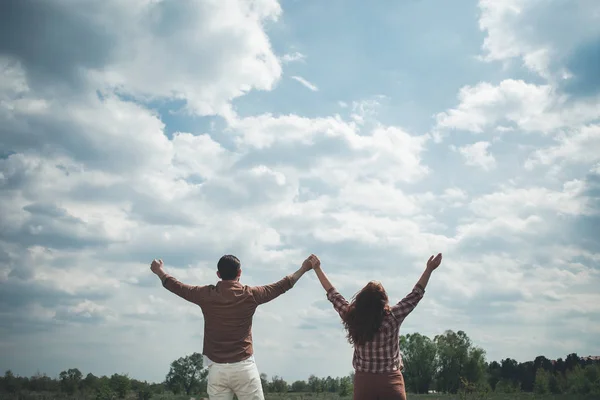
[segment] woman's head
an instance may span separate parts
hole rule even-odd
[[[382,285],[378,282],[371,281],[362,289],[356,294],[345,315],[344,322],[347,332],[347,336],[350,343],[362,345],[372,340],[380,328],[385,315],[388,311],[388,299],[387,294]]]

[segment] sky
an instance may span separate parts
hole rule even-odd
[[[382,281],[394,303],[411,291],[431,254],[444,253],[443,264],[432,277],[423,300],[402,325],[401,333],[419,332],[432,337],[447,330],[462,330],[494,360],[510,357],[522,362],[540,355],[553,359],[575,352],[582,355],[600,355],[600,3],[596,0],[406,0],[367,2],[355,0],[127,0],[5,0],[0,3],[0,208],[0,369],[27,376],[40,372],[53,376],[70,367],[98,375],[122,373],[147,381],[163,381],[172,360],[202,350],[203,321],[200,309],[166,291],[148,268],[154,257],[164,259],[166,271],[188,284],[216,284],[216,263],[222,254],[236,254],[242,261],[242,283],[249,285],[269,284],[296,270],[308,255],[315,252],[336,288],[349,298],[370,280]],[[337,317],[312,271],[304,276],[291,291],[256,310],[253,329],[256,361],[260,371],[289,381],[316,376],[342,376],[351,372],[352,351]]]

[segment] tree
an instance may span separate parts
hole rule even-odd
[[[9,393],[16,393],[20,388],[20,383],[17,377],[16,378],[11,370],[7,370],[5,373],[3,381],[4,390],[5,390]]]
[[[471,347],[469,350],[468,358],[463,370],[463,377],[469,382],[474,383],[478,389],[485,381],[485,373],[486,369],[485,352],[484,350],[478,347]],[[486,382],[485,386],[488,386]]]
[[[488,366],[488,382],[492,390],[496,391],[496,386],[501,379],[501,365],[496,361],[492,361]]]
[[[551,361],[544,356],[539,356],[537,357],[536,357],[533,363],[534,365],[534,370],[537,370],[536,371],[540,368],[542,368],[547,371],[552,372],[554,371],[553,365]]]
[[[310,389],[310,391],[314,393],[318,393],[323,391],[323,387],[321,379],[320,379],[314,375],[311,375],[308,380],[308,385]]]
[[[434,339],[437,349],[437,357],[438,373],[436,379],[436,386],[439,391],[454,393],[458,391],[461,386],[461,378],[466,379],[469,383],[480,384],[485,374],[485,353],[482,349],[474,347],[471,341],[464,331],[455,332],[448,330],[442,335],[437,335]]]
[[[501,379],[511,382],[511,383],[515,383],[519,382],[519,363],[513,359],[508,358],[501,360]]]
[[[566,357],[565,362],[565,370],[568,371],[575,369],[578,366],[580,366],[580,357],[576,354],[578,353],[571,353]]]
[[[340,383],[339,394],[341,397],[345,397],[350,395],[351,394],[353,390],[353,386],[352,381],[350,377],[344,377],[340,379]]]
[[[499,393],[515,393],[519,391],[520,389],[518,384],[510,380],[504,379],[500,379],[500,381],[496,384],[494,392]]]
[[[268,381],[268,377],[265,373],[261,373],[260,376],[261,383],[263,391],[263,393],[268,393],[269,385]]]
[[[96,390],[96,394],[95,399],[98,400],[113,400],[116,398],[116,394],[111,390],[107,382],[105,381],[101,381],[98,386]]]
[[[536,375],[536,371],[534,367],[534,362],[530,361],[518,364],[516,381],[519,382],[520,380],[520,386],[522,391],[531,392],[534,390],[534,386]]]
[[[270,392],[281,393],[286,393],[288,389],[288,387],[287,382],[280,377],[276,375],[272,377],[272,381],[270,385],[269,384],[270,389]]]
[[[130,389],[131,385],[130,379],[127,375],[113,374],[110,378],[110,383],[109,383],[111,390],[117,394],[119,398],[125,398]]]
[[[62,371],[59,375],[60,382],[62,390],[69,394],[75,393],[79,387],[82,380],[82,374],[77,368],[73,368],[66,371]]]
[[[416,393],[427,393],[431,386],[437,370],[437,359],[436,361],[437,349],[436,344],[429,337],[417,333],[400,336],[400,346],[403,356],[403,362],[405,369],[403,372],[406,383],[408,389]]]
[[[566,385],[566,382],[563,375],[560,373],[556,372],[556,373],[551,374],[549,380],[549,389],[552,394],[559,394],[563,393]]]
[[[324,391],[330,392],[331,393],[335,393],[338,391],[339,387],[339,380],[335,379],[330,376],[328,376],[324,381]]]
[[[191,355],[179,358],[171,363],[169,372],[166,377],[166,384],[167,388],[177,394],[181,393],[182,391],[189,395],[195,390],[199,390],[200,387],[205,380],[208,374],[207,370],[203,368],[203,359],[201,354],[196,352]]]
[[[308,391],[308,384],[303,380],[298,380],[294,382],[293,382],[291,386],[291,391],[296,392],[304,392]]]
[[[568,371],[566,377],[568,389],[568,392],[572,394],[586,394],[590,392],[591,388],[591,384],[588,380],[587,382],[584,370],[578,363],[573,369]]]
[[[98,388],[99,384],[99,378],[92,374],[93,373],[88,373],[81,383],[81,385],[82,389],[87,390],[95,390]]]
[[[49,377],[45,374],[41,374],[38,372],[28,380],[27,389],[34,392],[54,392],[59,390],[59,383],[55,380]]]
[[[549,377],[550,373],[543,368],[539,368],[536,373],[534,387],[534,392],[538,394],[546,394],[550,392],[549,386],[549,382],[550,378]]]

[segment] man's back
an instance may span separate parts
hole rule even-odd
[[[193,286],[183,284],[171,276],[167,276],[162,283],[164,287],[175,294],[201,307],[205,319],[204,334],[204,346],[203,353],[210,361],[218,363],[233,363],[247,359],[253,354],[252,335],[252,319],[257,306],[272,300],[292,288],[292,283],[289,277],[269,285],[253,287],[243,285],[237,280],[220,280],[217,285]]]
[[[151,269],[161,280],[164,287],[173,293],[201,307],[205,321],[203,354],[209,360],[207,390],[211,400],[232,400],[235,393],[240,400],[264,400],[260,376],[253,357],[252,320],[257,306],[272,300],[291,289],[304,273],[311,269],[316,256],[312,255],[303,262],[301,268],[273,284],[253,287],[242,285],[239,281],[241,273],[241,264],[238,258],[232,255],[224,255],[217,264],[217,276],[222,279],[216,285],[194,286],[184,284],[165,272],[162,260],[154,260],[151,265]]]

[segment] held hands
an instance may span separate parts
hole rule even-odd
[[[302,268],[305,272],[314,269],[320,268],[320,261],[316,255],[312,254],[302,263]]]
[[[159,260],[154,259],[151,264],[150,268],[153,273],[160,276],[163,271],[163,262],[160,258]]]
[[[439,253],[435,257],[432,255],[427,262],[427,270],[432,271],[433,271],[437,268],[438,268],[441,263],[442,259],[442,255],[443,254]]]

